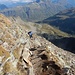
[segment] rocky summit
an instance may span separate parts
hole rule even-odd
[[[20,25],[20,21],[13,19],[15,18],[10,19],[10,20],[3,15],[1,13],[0,18],[0,75],[75,75],[75,54],[72,53],[64,50],[60,48],[57,47],[50,42],[48,41],[44,38],[40,36],[38,36],[35,32],[32,37],[31,39],[28,34],[28,33],[30,30],[28,26],[27,28],[27,22],[26,25],[22,23]],[[32,29],[34,29],[33,27]]]

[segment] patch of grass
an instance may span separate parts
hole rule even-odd
[[[5,56],[3,60],[4,62],[9,56],[10,58],[10,53],[7,51],[0,45],[0,56]]]
[[[20,54],[19,54],[21,46],[17,48],[13,51],[13,53],[15,58],[18,59],[20,58]]]
[[[4,74],[5,73],[12,71],[11,70],[11,65],[10,67],[11,63],[9,62],[5,63],[5,65],[3,67]]]

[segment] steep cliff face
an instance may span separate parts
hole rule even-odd
[[[33,34],[33,38],[30,38],[28,34],[29,29],[27,29],[28,27],[24,25],[20,25],[20,23],[16,19],[16,22],[13,18],[12,21],[11,21],[4,16],[2,15],[0,15],[0,75],[75,75],[75,54],[73,54],[69,52],[63,50],[57,47],[50,42],[49,42],[45,39],[35,34]]]

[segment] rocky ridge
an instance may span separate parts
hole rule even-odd
[[[5,17],[5,16],[1,14],[0,17],[0,75],[75,75],[75,54],[73,54],[69,52],[63,50],[57,47],[50,42],[46,40],[46,39],[39,36],[35,34],[33,34],[33,38],[30,39],[29,35],[28,34],[29,29],[24,25],[24,26],[17,23],[19,22],[12,20],[14,21],[11,21]]]

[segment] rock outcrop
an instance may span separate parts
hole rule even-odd
[[[19,23],[15,21],[11,21],[4,16],[5,15],[0,15],[0,75],[75,75],[75,54],[73,54],[69,52],[63,50],[57,47],[50,42],[46,40],[47,39],[41,37],[36,34],[33,34],[33,38],[30,38],[28,34],[29,28],[28,30],[26,26],[21,26],[23,25],[17,24]]]

